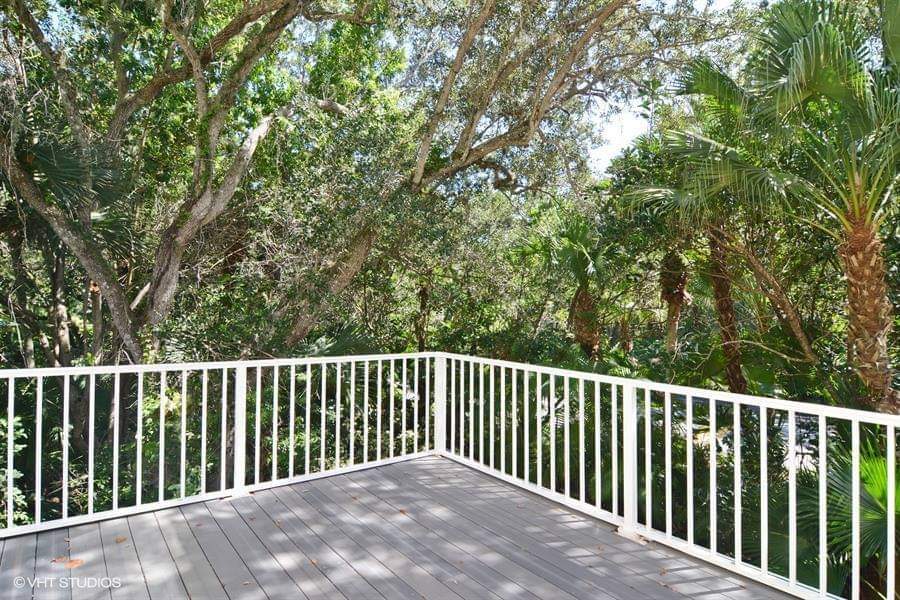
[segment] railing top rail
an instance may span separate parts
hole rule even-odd
[[[383,354],[326,356],[291,358],[218,361],[198,362],[129,364],[65,367],[31,368],[0,369],[0,379],[18,379],[23,378],[97,375],[149,373],[230,369],[241,367],[253,368],[258,367],[291,366],[341,362],[343,363],[398,359],[424,358],[434,356],[435,353],[424,352],[422,353],[405,353]]]
[[[550,375],[574,377],[607,384],[622,385],[635,385],[644,389],[706,399],[713,397],[717,400],[777,410],[791,411],[808,415],[822,415],[832,418],[900,427],[900,415],[758,396],[637,379],[607,375],[591,372],[445,352],[416,352],[404,353],[329,356],[176,363],[164,363],[13,369],[0,369],[0,379],[14,379],[46,377],[126,374],[213,370],[221,369],[298,366],[340,362],[357,362],[439,357],[478,362],[482,364],[530,371]]]
[[[792,411],[802,415],[823,415],[831,418],[900,427],[900,415],[790,400],[764,397],[657,382],[650,380],[629,378],[582,371],[466,355],[453,353],[438,352],[433,354],[455,359],[473,361],[484,364],[530,371],[551,375],[574,377],[607,384],[622,385],[636,385],[640,388],[704,399],[714,398],[721,401],[776,410]]]

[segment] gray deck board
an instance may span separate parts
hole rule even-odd
[[[239,497],[232,501],[234,508],[258,537],[286,573],[310,600],[316,600],[322,598],[345,598],[328,578],[291,540],[267,515],[252,497]]]
[[[402,574],[405,581],[423,597],[436,598],[443,600],[461,600],[461,597],[433,576],[427,569],[415,562],[415,554],[412,559],[386,540],[379,528],[370,528],[359,521],[339,504],[332,501],[323,492],[319,483],[314,481],[309,487],[310,491],[305,497],[336,526],[363,546],[377,559],[396,575]]]
[[[426,491],[446,498],[446,503],[461,514],[498,535],[505,537],[527,548],[537,558],[548,563],[561,572],[579,580],[583,580],[616,597],[641,598],[678,598],[680,594],[656,585],[650,585],[640,572],[628,567],[634,564],[642,564],[658,572],[662,567],[649,563],[643,546],[626,540],[616,544],[616,552],[634,554],[634,562],[619,564],[606,560],[599,552],[598,539],[584,536],[583,545],[577,544],[575,532],[567,532],[545,516],[549,512],[556,512],[557,508],[548,502],[539,502],[537,496],[529,496],[510,503],[511,498],[502,499],[480,497],[479,488],[490,483],[485,476],[474,474],[474,478],[462,477],[452,478],[453,470],[429,466],[429,462],[408,466],[406,473]],[[433,484],[433,477],[446,481],[450,484],[439,488]],[[590,568],[580,561],[586,558],[590,563]]]
[[[315,486],[328,496],[330,500],[352,515],[371,530],[379,532],[385,541],[409,557],[419,562],[420,566],[437,579],[452,589],[461,597],[467,600],[492,600],[498,598],[488,588],[480,584],[453,563],[451,559],[445,559],[412,535],[405,532],[402,527],[387,519],[374,509],[380,502],[369,502],[374,498],[361,490],[354,494],[347,490],[353,482],[347,477],[323,479],[315,482]]]
[[[156,514],[146,513],[127,518],[149,594],[152,599],[165,599],[178,600],[187,599],[188,595],[176,565],[157,522]]]
[[[17,577],[34,578],[35,571],[36,536],[24,536],[7,539],[0,557],[0,590],[4,595],[4,599],[17,600],[31,598],[31,591],[27,585],[16,585]]]
[[[71,572],[66,565],[69,559],[69,531],[66,527],[46,532],[37,538],[35,573],[35,578],[55,580],[60,577],[69,577]],[[72,597],[70,589],[54,585],[41,594],[44,600],[66,600]]]
[[[638,544],[615,535],[613,527],[450,460],[429,457],[255,492],[250,494],[0,540],[0,595],[3,599],[64,600],[94,599],[127,600],[282,600],[378,600],[400,598],[446,600],[633,600],[699,598],[706,600],[738,600],[787,597],[775,591],[658,544]],[[122,586],[105,589],[14,586],[15,577],[54,579],[103,577],[118,578]]]
[[[86,580],[100,580],[107,577],[107,571],[98,522],[69,528],[70,561],[82,561],[78,566],[72,565],[71,574],[77,581]],[[101,585],[72,585],[72,600],[111,600],[110,587]]]
[[[366,546],[361,545],[337,527],[306,500],[306,494],[297,492],[292,486],[272,490],[290,507],[293,512],[305,520],[312,531],[323,538],[327,537],[329,545],[376,589],[386,598],[416,598],[420,597],[411,586],[400,578],[374,556]]]
[[[108,572],[119,579],[120,586],[111,588],[111,594],[114,600],[149,600],[149,594],[135,546],[135,540],[131,537],[131,533],[126,519],[119,518],[100,522],[100,533]]]
[[[290,539],[315,567],[322,571],[340,592],[349,599],[356,598],[384,598],[356,570],[327,543],[308,527],[307,523],[290,509],[273,490],[269,490],[254,494],[253,498],[280,530]]]
[[[193,533],[229,598],[238,598],[250,600],[261,600],[268,597],[259,582],[248,568],[242,558],[235,549],[210,513],[205,504],[199,503],[183,507],[182,511]]]
[[[285,571],[239,514],[228,500],[207,503],[206,507],[247,567],[259,583],[268,598],[306,598],[305,594],[292,578]]]

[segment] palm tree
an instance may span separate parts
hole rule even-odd
[[[848,323],[848,358],[868,390],[869,403],[883,411],[900,412],[900,395],[893,387],[888,342],[893,319],[885,281],[882,226],[897,204],[895,191],[900,168],[900,1],[884,0],[878,15],[868,15],[860,4],[839,0],[785,0],[768,11],[756,50],[747,68],[747,90],[707,61],[698,61],[682,75],[680,92],[700,96],[732,119],[736,129],[728,139],[694,131],[669,132],[665,144],[691,167],[691,194],[709,199],[726,193],[765,210],[781,208],[833,236],[847,284]],[[882,43],[875,45],[865,24],[875,20]]]

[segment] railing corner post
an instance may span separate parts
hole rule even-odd
[[[624,383],[623,388],[622,422],[623,432],[623,439],[622,443],[623,453],[623,522],[617,532],[624,537],[638,541],[643,541],[637,531],[638,485],[637,468],[638,464],[637,449],[637,407],[635,386],[631,383]]]
[[[235,494],[240,494],[246,492],[246,403],[247,381],[247,368],[244,364],[235,368],[235,403],[234,440],[233,489]]]
[[[447,365],[446,357],[439,354],[435,358],[435,389],[434,393],[435,413],[434,437],[435,443],[435,454],[442,454],[446,452],[446,414],[447,394],[446,387]]]

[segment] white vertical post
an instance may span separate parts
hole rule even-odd
[[[497,466],[495,450],[495,369],[493,365],[489,365],[490,372],[489,385],[489,467],[496,468]]]
[[[119,375],[117,372],[113,377],[113,479],[113,510],[118,510],[119,506],[119,414],[122,410],[122,402],[121,393],[119,389]],[[40,482],[40,472],[41,462],[38,461],[37,483],[35,489],[39,494],[41,489]],[[38,433],[37,444],[41,446],[41,428],[40,413],[38,417],[37,429]],[[41,523],[40,512],[38,509],[38,514],[35,520],[37,523]],[[38,390],[40,390],[42,378],[38,378]],[[40,503],[37,507],[40,509]]]
[[[859,472],[860,466],[860,422],[854,419],[851,423],[852,427],[851,444],[851,472],[852,482],[851,503],[852,507],[851,524],[851,582],[851,599],[856,600],[860,599],[861,584],[860,537],[860,476]]]
[[[570,396],[570,379],[567,375],[564,379],[564,405],[563,416],[564,420],[563,437],[563,441],[564,449],[563,454],[564,476],[564,493],[567,498],[571,496],[571,445],[570,440],[571,422],[570,405],[571,401]]]
[[[666,390],[664,398],[664,419],[665,451],[665,501],[666,505],[665,516],[665,524],[667,537],[671,538],[673,530],[673,503],[672,480],[673,473],[672,466],[672,422],[671,393]]]
[[[419,408],[420,400],[419,389],[420,367],[419,368],[420,359],[417,355],[414,359],[413,378],[413,433],[413,452],[419,452],[419,438],[420,434],[419,427]]]
[[[349,371],[349,391],[350,395],[349,404],[349,463],[351,466],[355,464],[355,443],[356,427],[355,429],[356,413],[355,407],[356,399],[356,380],[355,361],[351,361]]]
[[[651,466],[652,456],[652,391],[648,388],[643,388],[644,404],[644,480],[645,502],[645,525],[648,530],[653,529],[652,514],[652,485],[651,478],[652,470]]]
[[[718,507],[717,482],[717,433],[718,429],[717,424],[717,401],[712,396],[709,400],[709,479],[710,486],[709,503],[709,532],[710,552],[715,555],[717,551],[717,511]]]
[[[326,428],[327,414],[326,410],[327,406],[326,394],[327,390],[327,363],[323,362],[320,366],[321,379],[320,400],[320,441],[319,472],[325,471],[326,465],[326,451],[327,433]]]
[[[623,475],[623,523],[618,530],[621,535],[631,538],[637,538],[636,528],[637,524],[638,490],[637,466],[638,462],[637,449],[637,410],[635,389],[633,384],[627,383],[622,386],[623,461],[622,465]]]
[[[887,512],[887,557],[886,598],[896,598],[895,582],[896,578],[895,546],[896,542],[896,512],[895,508],[896,504],[896,434],[894,425],[888,425],[886,429],[887,439],[886,451],[887,485],[887,507],[891,507]]]
[[[336,369],[336,380],[335,384],[336,388],[335,397],[335,419],[334,432],[335,448],[334,453],[335,457],[334,462],[334,468],[340,468],[341,464],[341,406],[342,402],[341,393],[342,371],[342,364],[339,360],[335,365]]]
[[[200,486],[202,494],[207,492],[207,422],[208,400],[208,370],[204,369],[202,375],[202,388],[201,393],[202,397],[201,402],[201,435],[200,462],[201,466],[200,477]]]
[[[818,489],[819,501],[818,505],[819,511],[819,591],[822,598],[827,597],[827,561],[828,557],[827,542],[827,423],[825,415],[819,415],[818,424]],[[893,598],[889,593],[887,598]],[[890,516],[894,511],[889,511]],[[893,506],[889,502],[888,506]]]
[[[369,361],[365,361],[363,371],[364,382],[363,387],[363,462],[368,462],[369,458],[369,383]]]
[[[273,397],[272,401],[273,405],[272,412],[272,469],[271,480],[274,481],[278,479],[278,475],[277,471],[278,463],[279,427],[279,365],[273,366]]]
[[[550,488],[552,492],[557,492],[556,479],[556,469],[557,465],[556,458],[557,434],[556,409],[556,393],[555,384],[556,376],[550,373],[549,378],[549,385],[548,406],[550,429],[550,442],[549,455],[550,477]]]
[[[579,378],[578,418],[579,422],[579,441],[578,445],[579,449],[578,461],[579,469],[579,498],[581,502],[586,502],[586,464],[585,437],[586,437],[585,424],[584,379]]]
[[[136,505],[142,505],[142,471],[143,467],[142,460],[143,428],[143,372],[139,372],[138,377],[136,416],[137,420],[136,427],[136,449],[135,482]],[[63,480],[63,519],[67,514],[67,436],[66,434],[63,449],[63,463],[64,467]],[[68,376],[66,376],[64,386],[64,415],[68,415]],[[64,431],[68,431],[68,420],[65,416]]]
[[[733,452],[734,468],[733,466],[734,484],[734,558],[736,566],[740,566],[742,559],[742,471],[741,440],[741,404],[733,403],[733,441],[734,447]]]
[[[435,366],[434,375],[435,379],[434,390],[434,441],[436,454],[441,454],[447,451],[446,441],[447,393],[446,381],[447,371],[447,362],[445,356],[437,356],[435,359]]]
[[[382,398],[383,362],[384,361],[378,359],[377,370],[376,395],[376,460],[382,460],[382,431],[383,429],[382,418],[383,405]]]
[[[612,508],[614,514],[618,514],[619,508],[619,479],[618,475],[619,467],[618,436],[618,396],[617,387],[614,383],[611,387],[611,421],[610,419],[611,433],[612,475],[611,487],[612,493]]]
[[[796,465],[797,461],[796,448],[796,414],[790,409],[787,413],[788,423],[788,451],[787,455],[788,467],[788,549],[789,553],[788,570],[789,583],[791,587],[796,586],[797,570],[797,473]]]
[[[390,359],[389,364],[389,423],[389,458],[393,458],[395,450],[395,392],[396,388],[395,375],[395,364],[394,359]]]
[[[424,401],[425,439],[425,449],[428,450],[431,446],[431,409],[430,402],[432,401],[431,396],[432,387],[431,386],[431,357],[425,357],[425,392]],[[438,449],[437,444],[434,449]]]
[[[686,441],[686,485],[687,505],[686,509],[687,513],[687,541],[689,545],[694,545],[694,498],[695,494],[693,481],[694,471],[694,460],[693,456],[694,444],[694,436],[693,413],[694,399],[691,395],[686,395]]]
[[[601,426],[601,385],[599,381],[594,381],[594,456],[595,478],[595,503],[598,509],[602,509],[602,449]]]
[[[500,440],[501,451],[500,460],[500,468],[503,473],[506,473],[506,392],[505,388],[506,382],[506,368],[501,366],[500,369]]]
[[[456,387],[456,361],[452,358],[450,363],[450,403],[448,407],[450,414],[450,422],[449,431],[450,433],[448,450],[454,454],[456,447]]]
[[[310,441],[311,429],[311,414],[312,392],[312,368],[310,363],[306,364],[306,376],[305,411],[304,434],[304,474],[307,475],[310,473],[310,453],[311,445]]]
[[[36,432],[35,449],[36,453],[35,470],[35,523],[41,523],[42,496],[42,436],[43,388],[43,377],[38,377],[36,391],[36,422],[35,426]],[[116,420],[114,435],[114,464],[113,487],[113,509],[117,509],[118,483],[118,420]],[[116,374],[116,397],[118,400],[118,374]]]
[[[14,505],[14,489],[13,480],[14,448],[14,395],[15,381],[13,377],[7,379],[8,388],[7,417],[7,450],[6,473],[7,483],[6,496],[7,528],[13,527]]]
[[[289,462],[288,467],[289,477],[293,477],[295,473],[295,432],[296,410],[296,369],[295,365],[291,365],[290,370],[290,376],[289,395],[290,399],[289,414]]]
[[[484,465],[484,449],[485,409],[484,392],[484,364],[480,362],[478,364],[479,383],[478,414],[479,418],[478,435],[478,461]]]
[[[220,419],[221,423],[220,432],[220,485],[219,490],[225,490],[227,486],[227,458],[226,454],[227,446],[227,406],[228,384],[228,369],[223,367],[221,375],[221,398]]]
[[[523,478],[526,482],[530,481],[530,462],[531,458],[530,449],[530,440],[529,431],[531,423],[529,413],[529,381],[530,377],[528,371],[523,371],[523,392],[522,411],[523,417],[522,421],[523,437],[522,449],[523,461],[522,470]],[[516,398],[514,394],[513,399],[513,426],[517,428],[518,416],[516,412]],[[514,433],[514,444],[517,444],[517,433]],[[515,384],[515,371],[513,371],[513,381]],[[518,454],[517,447],[513,446],[516,453],[514,456]],[[516,471],[512,475],[517,476]],[[538,409],[536,402],[536,413]],[[513,465],[515,469],[515,461]]]
[[[158,495],[157,500],[161,501],[165,500],[165,476],[166,430],[165,415],[167,399],[166,392],[166,371],[161,371],[160,376],[159,413],[159,432],[158,455]],[[223,434],[223,449],[225,437]]]
[[[89,377],[89,387],[88,435],[89,439],[88,458],[88,514],[93,514],[94,510],[94,492],[95,484],[94,480],[95,468],[95,424],[96,390],[96,377],[93,372]]]
[[[542,447],[543,443],[542,428],[542,396],[541,373],[537,370],[536,375],[535,391],[536,401],[535,417],[536,425],[535,441],[536,445],[536,482],[539,487],[543,487],[543,482]],[[526,373],[526,382],[527,380],[527,371]]]
[[[407,377],[408,372],[407,359],[403,358],[402,362],[401,409],[401,420],[402,422],[400,431],[401,441],[401,455],[405,455],[407,451],[408,417],[407,404],[409,388]]]
[[[246,486],[246,404],[247,366],[238,366],[235,370],[235,395],[234,408],[235,412],[234,435],[233,476],[233,489],[240,494]]]
[[[255,407],[254,430],[254,484],[260,483],[261,467],[261,410],[262,388],[261,376],[262,366],[257,366],[255,372],[256,377],[255,392]]]
[[[179,489],[180,497],[184,498],[186,494],[186,467],[187,455],[186,451],[187,437],[187,392],[188,374],[186,370],[182,370],[181,377],[181,398],[180,431],[180,453],[179,462],[180,466],[179,473]]]
[[[768,536],[769,530],[768,507],[768,444],[767,440],[768,432],[768,414],[767,409],[761,405],[759,410],[760,432],[760,522],[761,530],[760,551],[761,571],[765,574],[768,570]]]
[[[468,436],[469,460],[474,461],[476,444],[475,437],[475,423],[474,419],[475,411],[475,396],[476,392],[475,383],[474,360],[469,360],[469,404],[468,427]]]
[[[511,403],[512,415],[512,451],[511,460],[512,464],[511,468],[513,477],[518,477],[520,471],[518,461],[519,446],[518,445],[518,421],[517,406],[518,400],[517,369],[511,369],[512,383],[511,393],[512,393]],[[522,370],[523,386],[523,411],[525,411],[528,403],[528,394],[527,385],[529,374],[527,370]],[[523,463],[524,480],[528,481],[527,468],[528,470],[527,445],[527,441],[523,441],[525,459]],[[528,419],[526,411],[524,421],[525,440],[527,440]]]

